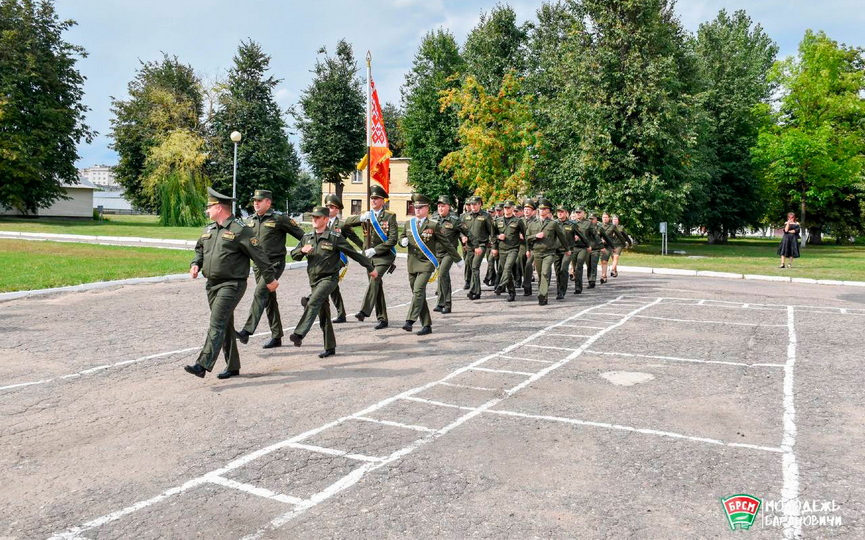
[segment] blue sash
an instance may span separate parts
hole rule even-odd
[[[431,251],[421,238],[417,228],[417,218],[410,218],[410,226],[412,234],[416,243],[423,253],[434,266],[437,270],[439,266],[439,262]]]
[[[370,211],[370,220],[377,234],[382,241],[385,242],[389,239],[384,232],[376,217],[375,212]],[[393,255],[396,255],[396,251],[395,247],[391,247],[391,251]]]

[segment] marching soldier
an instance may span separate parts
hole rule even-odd
[[[531,296],[532,292],[532,285],[534,269],[534,261],[529,250],[527,242],[527,233],[524,233],[524,245],[521,249],[520,260],[524,263],[522,277],[522,285],[524,292],[524,296]],[[526,198],[523,204],[524,214],[522,219],[524,232],[528,230],[528,226],[537,219],[536,213],[537,209],[537,203],[534,199]]]
[[[564,299],[567,291],[568,281],[568,272],[570,261],[570,257],[575,245],[575,230],[576,226],[568,219],[569,215],[568,209],[563,205],[559,205],[556,211],[558,224],[561,227],[567,242],[566,244],[559,244],[556,249],[553,270],[557,277],[557,300]]]
[[[345,239],[354,243],[358,248],[362,248],[362,241],[352,229],[348,228],[342,231],[343,221],[340,216],[340,212],[344,207],[339,198],[334,194],[329,194],[325,199],[325,207],[329,210],[328,229],[343,235]],[[332,320],[333,323],[345,323],[347,319],[344,304],[338,284],[331,295],[331,298],[337,311],[337,317]],[[348,260],[344,254],[340,257],[343,268],[348,265]]]
[[[392,272],[395,268],[394,261],[396,257],[396,245],[399,234],[396,215],[384,209],[384,200],[389,195],[380,185],[373,185],[370,190],[371,211],[365,212],[359,216],[351,216],[346,219],[343,225],[343,229],[358,226],[362,227],[364,238],[364,256],[372,258],[378,276],[370,279],[361,309],[355,316],[360,322],[371,315],[374,307],[379,324],[373,328],[377,330],[389,327],[386,303],[383,287],[383,274]]]
[[[590,222],[586,217],[586,212],[584,207],[578,207],[575,211],[576,215],[575,226],[575,232],[579,233],[578,238],[575,243],[575,247],[571,257],[571,263],[575,280],[575,294],[581,294],[583,289],[583,280],[584,266],[588,267],[592,250],[591,231],[592,227]]]
[[[254,261],[267,291],[274,292],[279,285],[271,262],[251,228],[245,226],[231,215],[231,204],[234,199],[208,188],[207,216],[213,221],[206,226],[195,247],[195,256],[190,267],[190,275],[194,280],[201,273],[207,278],[206,291],[211,312],[209,328],[204,345],[195,364],[185,366],[185,371],[202,378],[212,369],[221,348],[227,363],[226,370],[216,376],[221,379],[239,375],[240,362],[233,322],[233,314],[247,287],[250,259]]]
[[[378,276],[376,268],[370,259],[353,250],[341,234],[328,229],[328,220],[330,213],[327,208],[318,206],[311,213],[313,221],[313,231],[305,234],[291,253],[293,260],[298,261],[306,257],[308,262],[307,269],[311,290],[301,318],[289,339],[296,347],[300,347],[303,340],[310,330],[317,316],[324,335],[324,351],[319,354],[320,359],[335,355],[336,342],[330,315],[329,297],[338,285],[338,275],[342,264],[340,253],[360,263],[369,273],[371,280],[375,280]]]
[[[502,290],[507,290],[508,294],[507,300],[511,302],[515,300],[516,292],[514,272],[518,265],[520,248],[524,243],[525,228],[523,221],[514,214],[515,203],[511,201],[506,201],[503,206],[503,215],[495,220],[496,235],[493,245],[493,252],[498,255],[502,265],[501,278],[495,290],[496,294],[501,294]]]
[[[613,252],[611,272],[611,277],[618,277],[617,267],[621,255],[624,249],[633,246],[633,240],[622,225],[619,222],[619,217],[615,214],[611,216],[613,225],[615,226],[615,235],[613,238]]]
[[[539,219],[529,223],[526,233],[526,239],[528,246],[527,256],[534,257],[535,268],[538,273],[539,281],[538,301],[540,305],[547,305],[547,298],[549,286],[557,245],[569,245],[558,222],[553,220],[551,212],[552,204],[548,199],[538,199]],[[570,251],[565,254],[570,256]]]
[[[590,228],[590,235],[587,236],[591,243],[592,250],[590,254],[590,258],[588,282],[589,282],[588,288],[594,288],[596,285],[598,265],[601,255],[606,249],[605,245],[610,245],[611,241],[608,239],[598,223],[597,215],[594,213],[589,214]]]
[[[286,238],[288,234],[299,240],[303,236],[304,232],[294,219],[272,209],[272,193],[268,190],[256,189],[252,198],[255,213],[247,218],[246,224],[258,239],[262,248],[274,265],[274,278],[279,279],[284,271],[286,263]],[[237,334],[237,340],[246,345],[254,332],[265,310],[271,331],[271,339],[262,347],[266,349],[282,346],[283,332],[282,324],[275,292],[268,291],[262,278],[262,269],[254,264],[253,269],[256,282],[252,305],[245,325]]]
[[[452,257],[444,245],[437,245],[437,250],[435,254],[439,261],[439,270],[437,290],[437,304],[433,311],[447,314],[452,312],[452,284],[449,270],[456,260],[460,268],[465,266],[461,257]],[[443,195],[438,198],[437,213],[432,217],[441,224],[443,233],[455,248],[460,244],[460,220],[455,214],[451,213],[451,202],[449,196]]]
[[[610,258],[613,253],[617,237],[616,232],[616,227],[611,221],[609,213],[603,212],[602,217],[602,221],[599,226],[606,239],[610,241],[605,246],[606,248],[600,257],[602,271],[601,282],[603,284],[607,282],[607,269]]]
[[[412,301],[408,311],[403,329],[412,332],[414,322],[420,320],[422,328],[416,335],[420,336],[430,334],[432,320],[426,300],[426,287],[433,274],[437,269],[441,271],[439,260],[435,254],[444,250],[447,255],[454,259],[459,259],[459,252],[445,233],[444,222],[429,218],[429,198],[420,194],[413,194],[412,199],[416,216],[405,223],[399,245],[408,248],[407,265],[410,285],[412,289]]]
[[[494,253],[495,249],[491,249],[487,255],[487,269],[484,281],[485,285],[496,287],[498,286],[501,276],[501,266],[498,252]],[[499,203],[494,206],[492,210],[491,216],[494,222],[498,219],[503,216],[503,204]]]
[[[520,287],[522,284],[522,280],[525,263],[525,240],[524,235],[521,235],[521,241],[517,259],[513,268],[513,275],[515,286]],[[514,214],[516,218],[523,222],[523,208],[522,204],[515,204],[514,209]]]
[[[493,235],[493,222],[491,216],[481,209],[482,199],[477,195],[469,199],[471,212],[461,215],[461,224],[463,232],[468,238],[469,258],[465,263],[468,267],[470,263],[472,269],[471,276],[470,290],[467,296],[472,300],[478,300],[481,296],[481,285],[480,268]]]

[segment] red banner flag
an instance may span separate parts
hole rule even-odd
[[[389,148],[387,136],[377,91],[374,82],[370,76],[371,98],[369,117],[370,140],[369,163],[371,170],[371,177],[389,192],[389,158],[393,155]],[[363,160],[362,164],[367,165]]]

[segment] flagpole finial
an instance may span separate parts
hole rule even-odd
[[[368,49],[366,56],[366,59],[368,66],[371,64],[371,60],[372,56],[371,57],[371,53]]]

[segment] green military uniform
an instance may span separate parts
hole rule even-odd
[[[559,218],[556,221],[562,229],[567,243],[557,245],[554,261],[553,271],[555,272],[557,279],[557,299],[562,299],[566,296],[568,281],[568,273],[571,255],[575,245],[575,234],[576,225],[567,218],[563,220]],[[557,207],[557,213],[561,210],[567,213],[569,211],[563,206]]]
[[[499,253],[493,254],[492,251],[496,248],[493,248],[487,252],[487,271],[484,279],[484,283],[489,286],[493,286],[497,289],[501,279],[501,259]],[[503,204],[496,204],[491,215],[494,222],[502,216]]]
[[[338,275],[341,267],[340,252],[356,261],[370,272],[375,268],[373,261],[353,250],[340,233],[326,229],[320,233],[313,231],[305,234],[291,253],[292,260],[298,261],[306,257],[308,263],[307,270],[311,291],[303,313],[290,339],[296,346],[300,346],[302,340],[309,332],[317,316],[324,335],[325,351],[319,355],[322,357],[329,356],[335,352],[336,342],[331,319],[328,298],[338,284]],[[329,213],[325,207],[316,207],[311,215],[327,217]],[[312,246],[313,250],[306,255],[302,251],[304,246]]]
[[[363,245],[362,241],[356,233],[350,227],[343,230],[344,222],[338,215],[334,217],[329,217],[327,229],[342,234],[348,240],[352,242],[360,249]],[[337,317],[331,322],[341,323],[346,321],[346,313],[344,303],[339,286],[337,285],[330,297],[337,311]],[[344,208],[338,197],[334,194],[329,194],[325,199],[325,205],[333,204],[341,210]]]
[[[532,253],[534,259],[535,267],[539,277],[539,284],[538,299],[540,305],[546,305],[549,287],[556,251],[558,245],[569,245],[557,221],[550,218],[544,219],[539,219],[529,223],[526,233],[528,248]],[[551,208],[551,202],[541,199],[538,204],[538,208]],[[543,233],[543,238],[537,238],[538,233]]]
[[[617,227],[610,222],[606,223],[600,222],[598,225],[606,239],[610,243],[606,243],[606,252],[601,254],[601,262],[608,262],[613,252],[613,248],[615,247],[617,235],[615,229]]]
[[[247,287],[251,258],[261,272],[261,278],[267,285],[275,279],[273,266],[252,229],[229,216],[222,224],[213,221],[207,225],[196,243],[195,256],[190,267],[198,267],[207,280],[206,290],[211,313],[207,337],[195,365],[185,367],[187,371],[203,378],[205,371],[212,371],[221,347],[227,362],[226,373],[237,374],[240,368],[240,361],[234,329],[233,314]],[[219,204],[229,205],[233,199],[208,188],[208,205]]]
[[[450,270],[455,261],[460,260],[459,256],[452,257],[444,244],[437,244],[435,254],[439,261],[439,272],[437,286],[437,304],[435,310],[445,313],[450,313],[452,308],[452,283],[450,275]],[[455,249],[460,243],[460,220],[452,211],[445,218],[434,213],[433,218],[441,224],[442,232]],[[438,198],[438,203],[451,205],[449,197],[445,195]]]
[[[522,285],[524,292],[524,296],[530,296],[532,293],[532,280],[534,273],[534,261],[533,254],[528,256],[529,248],[525,237],[526,233],[524,231],[524,242],[520,249],[520,260],[523,264],[522,281]],[[525,216],[521,219],[523,223],[523,228],[526,232],[530,224],[538,219],[537,213],[531,217]],[[537,211],[537,202],[532,199],[526,199],[523,204],[524,208],[528,206]]]
[[[279,212],[270,209],[262,215],[254,214],[246,219],[245,223],[259,240],[260,244],[273,264],[274,278],[279,279],[284,271],[286,254],[286,238],[288,234],[299,240],[305,234],[295,220]],[[255,332],[262,315],[266,309],[272,340],[282,339],[283,331],[276,293],[268,291],[262,276],[262,270],[255,264],[253,268],[256,281],[251,309],[243,329],[242,342]],[[266,190],[255,190],[253,200],[273,199],[271,192]]]
[[[584,266],[588,265],[592,249],[592,243],[590,239],[591,234],[591,222],[585,217],[572,222],[575,224],[575,231],[578,235],[571,258],[571,263],[575,277],[575,294],[580,294],[583,289],[583,278]],[[579,208],[576,210],[585,212],[585,208]]]
[[[589,288],[595,287],[597,276],[598,264],[602,255],[601,250],[611,243],[598,223],[595,214],[590,214],[590,234],[588,237],[591,243],[592,251],[590,255],[589,274],[588,276]],[[591,223],[591,218],[595,218],[595,222]]]
[[[417,335],[425,335],[431,333],[431,316],[426,300],[426,287],[439,262],[436,253],[444,252],[453,259],[459,258],[459,252],[445,233],[444,222],[427,217],[423,219],[417,218],[410,218],[404,225],[403,232],[399,243],[407,248],[407,267],[409,278],[409,283],[412,289],[412,299],[406,318],[406,323],[402,328],[408,331],[412,331],[412,324],[416,321],[420,321],[423,328]],[[412,199],[416,207],[430,204],[429,199],[421,194],[413,194]],[[435,263],[430,259],[425,250],[435,258]],[[417,230],[417,238],[412,229],[413,223]]]
[[[461,225],[463,233],[469,238],[466,246],[468,255],[466,262],[467,266],[471,265],[471,274],[470,291],[468,295],[470,299],[478,299],[481,295],[481,285],[480,268],[487,250],[489,249],[494,230],[492,217],[486,211],[480,210],[476,213],[471,212],[461,215]],[[480,197],[472,197],[469,202],[481,202]],[[475,253],[475,249],[481,249],[480,255]]]
[[[372,259],[378,274],[375,279],[370,278],[360,311],[355,316],[361,321],[370,316],[374,308],[379,322],[377,329],[388,327],[388,317],[385,296],[383,288],[383,275],[389,271],[396,257],[395,248],[399,233],[396,215],[382,208],[378,213],[372,211],[366,212],[360,216],[348,216],[343,225],[343,229],[360,226],[363,231],[363,244],[365,252],[375,250]],[[387,193],[381,186],[375,185],[371,187],[371,197],[387,198]],[[371,217],[375,216],[386,238],[381,238],[375,229]]]
[[[495,220],[495,235],[492,249],[498,250],[502,268],[500,280],[496,288],[496,293],[500,294],[505,289],[508,293],[508,301],[514,301],[516,292],[515,270],[517,266],[521,246],[524,246],[525,225],[523,220],[512,215],[511,217],[501,216]],[[515,206],[514,201],[506,201],[503,206],[510,209]]]

